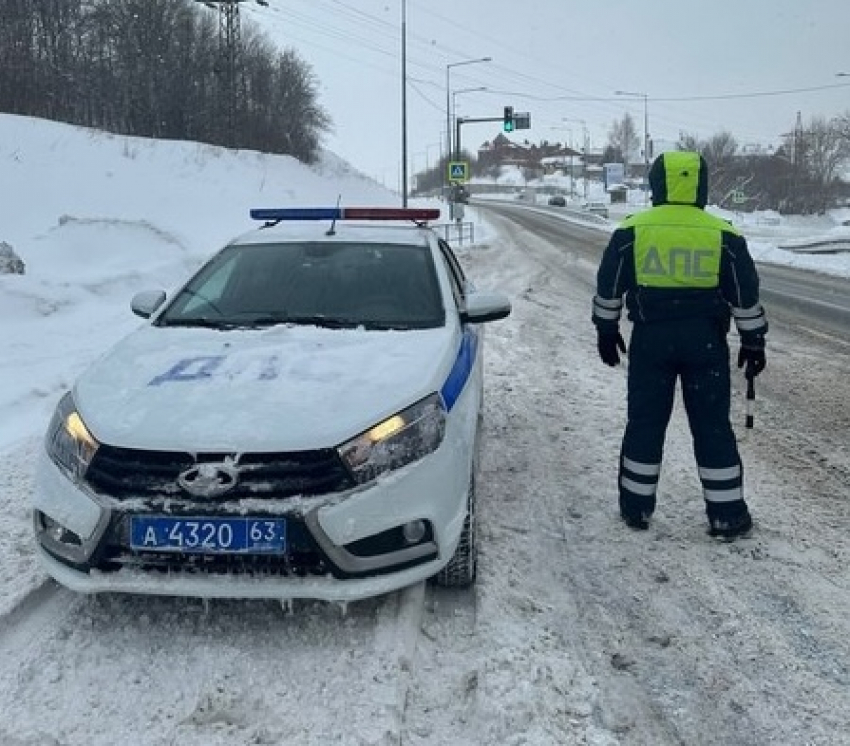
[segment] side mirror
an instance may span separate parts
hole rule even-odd
[[[155,290],[153,291],[143,291],[136,294],[131,301],[131,310],[136,315],[146,319],[151,317],[159,308],[164,302],[166,298],[166,293],[161,290]]]
[[[503,319],[511,314],[511,303],[507,297],[498,293],[472,292],[467,295],[465,308],[461,310],[460,317],[463,323],[483,323]]]

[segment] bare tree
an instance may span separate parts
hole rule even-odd
[[[602,151],[602,163],[624,163],[626,159],[622,151],[619,146],[614,146],[608,143]]]
[[[839,120],[827,120],[821,116],[812,119],[806,133],[808,156],[807,164],[810,177],[817,189],[819,200],[815,207],[821,211],[825,210],[834,199],[838,167],[850,157],[850,142],[843,137]]]
[[[710,173],[709,188],[709,198],[721,205],[731,191],[741,191],[745,180],[737,171],[736,167],[738,144],[733,135],[727,131],[721,131],[710,138],[702,144],[701,152],[706,161]]]
[[[696,135],[683,132],[680,132],[679,139],[677,143],[677,149],[681,151],[703,152],[703,145]]]
[[[626,162],[635,163],[642,160],[640,156],[640,140],[638,136],[634,121],[630,113],[626,112],[621,120],[613,122],[608,132],[608,145],[614,150],[618,151]]]
[[[791,211],[804,213],[822,212],[832,204],[839,192],[838,168],[850,159],[850,140],[846,135],[846,118],[828,120],[822,117],[813,117],[805,129],[799,122],[794,132],[788,134],[778,154],[788,162],[794,180],[788,191],[787,203]]]
[[[27,0],[6,3],[0,14],[0,77],[0,105],[3,111],[14,113],[28,113],[27,108],[35,95],[36,81],[34,73],[35,63],[35,52],[33,45],[35,23],[32,4]]]
[[[107,129],[118,133],[161,138],[190,139],[289,154],[308,162],[316,158],[321,136],[330,126],[330,118],[318,103],[317,82],[310,68],[291,50],[281,53],[250,25],[241,35],[238,101],[223,95],[219,37],[213,14],[190,0],[4,0],[0,18],[0,111],[37,116]],[[236,110],[238,120],[232,123],[225,113]]]

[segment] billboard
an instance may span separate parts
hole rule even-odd
[[[605,163],[603,166],[603,181],[605,189],[607,190],[616,185],[623,184],[625,179],[625,167],[623,163]]]

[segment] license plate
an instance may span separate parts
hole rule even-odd
[[[286,521],[282,519],[254,518],[225,518],[146,516],[131,516],[130,547],[135,550],[219,554],[260,553],[282,554],[286,547]]]

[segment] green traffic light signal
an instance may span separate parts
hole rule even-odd
[[[504,106],[503,125],[503,130],[506,132],[510,132],[514,131],[515,126],[514,121],[514,111],[512,106]]]

